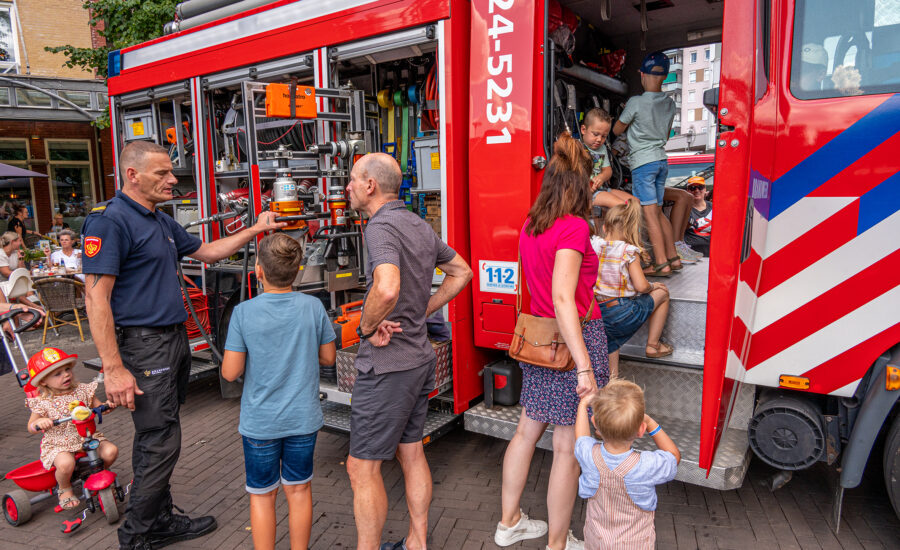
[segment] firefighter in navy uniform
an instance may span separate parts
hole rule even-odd
[[[271,212],[264,212],[252,228],[208,244],[189,234],[169,216],[155,209],[157,204],[172,199],[172,189],[177,182],[167,150],[151,142],[139,141],[124,146],[118,163],[124,185],[114,198],[93,208],[84,225],[83,271],[86,277],[86,303],[91,332],[103,365],[107,399],[131,409],[135,430],[132,461],[134,476],[124,522],[118,529],[120,548],[147,550],[211,533],[218,526],[212,516],[193,519],[174,513],[169,481],[181,449],[180,405],[185,399],[191,359],[184,322],[187,318],[175,264],[184,256],[211,263],[232,255],[258,234],[283,227]]]

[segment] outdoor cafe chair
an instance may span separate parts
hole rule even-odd
[[[44,345],[48,328],[56,329],[61,326],[68,325],[77,326],[82,342],[84,342],[84,336],[81,324],[81,320],[85,305],[84,283],[67,277],[47,277],[33,282],[34,287],[46,312],[43,330],[42,346]],[[64,319],[59,315],[66,312],[74,313],[74,321]]]

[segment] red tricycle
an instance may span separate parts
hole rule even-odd
[[[102,415],[108,408],[105,404],[91,410],[81,402],[72,407],[70,416],[54,420],[54,426],[70,421],[74,423],[79,435],[83,438],[82,451],[76,453],[76,466],[71,478],[73,488],[80,483],[82,487],[82,501],[86,506],[80,517],[63,521],[62,531],[67,534],[78,528],[86,517],[87,511],[94,512],[99,509],[104,513],[109,523],[118,521],[119,513],[116,500],[124,502],[125,492],[120,486],[114,473],[106,469],[97,449],[101,442],[94,437],[97,423],[102,423]],[[5,477],[21,487],[3,495],[2,504],[5,518],[13,526],[22,525],[32,517],[32,505],[56,496],[55,468],[45,469],[39,459],[9,472]],[[9,322],[12,327],[15,340],[24,358],[25,354],[19,334],[37,321],[37,315],[20,327],[15,327],[14,318],[20,314],[31,312],[20,310],[14,310],[0,315],[0,323]],[[19,384],[29,396],[35,395],[35,389],[27,380],[27,369],[18,370],[12,349],[0,334]],[[25,491],[38,492],[36,496],[29,498]],[[64,510],[57,504],[54,510],[58,513]]]

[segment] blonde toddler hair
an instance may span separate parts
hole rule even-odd
[[[636,438],[645,414],[645,403],[642,389],[635,383],[621,379],[613,379],[593,398],[590,404],[593,412],[594,425],[603,440],[616,441],[628,441]]]

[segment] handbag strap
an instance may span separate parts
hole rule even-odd
[[[595,297],[592,292],[591,302],[587,311],[585,315],[581,320],[581,326],[583,327],[591,320],[592,312],[596,303]]]
[[[518,318],[521,311],[522,293],[522,267],[521,246],[519,246],[518,251],[517,281],[516,304],[516,318]]]

